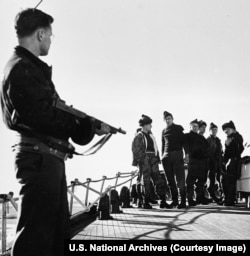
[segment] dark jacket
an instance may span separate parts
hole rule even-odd
[[[174,124],[173,123],[170,127],[166,127],[162,132],[162,156],[165,152],[166,153],[173,151],[178,151],[183,149],[184,141],[184,135],[183,130],[184,130],[182,126]]]
[[[228,136],[228,140],[229,138],[231,141],[229,145],[225,145],[224,162],[225,163],[227,163],[229,159],[236,158],[236,159],[240,159],[242,153],[244,149],[243,143],[243,139],[241,135],[237,132],[236,133],[232,133],[232,134]]]
[[[208,145],[207,140],[204,138],[205,137],[194,132],[190,131],[189,133],[185,134],[185,147],[184,145],[185,153],[190,155],[188,156],[191,158],[200,160],[209,158],[208,157]]]
[[[142,164],[146,156],[147,148],[147,138],[143,132],[138,132],[134,138],[132,144],[132,150],[133,158],[132,165],[135,166]],[[155,155],[158,161],[160,162],[159,154],[155,140],[155,139],[152,134],[149,134],[154,142],[155,143],[154,147],[155,153]]]
[[[60,97],[59,96],[56,91],[53,83],[51,79],[52,70],[49,66],[23,47],[17,46],[13,55],[7,64],[4,73],[4,78],[2,83],[1,100],[3,119],[8,128],[9,128],[27,136],[35,137],[35,133],[39,134],[65,140],[68,140],[70,137],[77,141],[77,136],[84,137],[85,144],[89,143],[93,138],[95,131],[94,125],[90,119],[79,119],[72,115],[64,112],[54,107],[53,102]]]
[[[223,151],[221,142],[219,138],[211,135],[207,138],[207,140],[209,148],[209,160],[212,161],[217,161],[222,159],[222,157]]]

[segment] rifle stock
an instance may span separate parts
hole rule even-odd
[[[75,116],[83,119],[88,117],[89,118],[93,118],[98,125],[99,125],[104,122],[93,117],[88,115],[85,113],[79,110],[67,105],[66,104],[65,102],[59,99],[58,99],[54,102],[54,106],[59,109],[69,113]],[[125,132],[122,128],[116,128],[108,124],[107,124],[110,128],[110,133],[115,134],[118,132],[119,133],[126,134],[126,130]]]

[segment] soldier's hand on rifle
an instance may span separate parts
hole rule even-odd
[[[105,123],[101,123],[100,125],[101,126],[96,129],[96,134],[100,136],[106,134],[110,133],[111,129],[110,130],[110,126]]]

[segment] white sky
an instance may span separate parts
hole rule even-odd
[[[220,128],[223,123],[233,120],[246,142],[250,142],[250,121],[248,117],[250,92],[250,2],[246,0],[76,0],[72,1],[60,0],[45,0],[38,8],[54,16],[53,31],[55,36],[49,55],[42,60],[53,65],[53,80],[59,93],[64,100],[85,112],[127,131],[127,135],[120,134],[113,136],[97,154],[89,157],[76,157],[66,162],[68,182],[76,178],[83,182],[89,177],[97,180],[104,175],[113,176],[118,172],[128,172],[136,169],[130,165],[132,161],[131,144],[141,113],[153,117],[153,130],[160,149],[161,145],[161,131],[165,125],[161,115],[165,109],[172,113],[177,124],[183,125],[185,132],[189,132],[189,122],[196,118],[215,123],[220,127],[219,136],[223,143],[225,136]],[[17,42],[13,25],[16,13],[22,9],[35,6],[38,1],[24,0],[0,0],[0,30],[1,36],[0,59],[0,68],[2,71]],[[13,165],[14,156],[10,148],[15,142],[15,135],[0,122],[0,141],[1,166],[0,177],[0,194],[18,190]],[[78,151],[83,151],[89,147],[77,147]]]

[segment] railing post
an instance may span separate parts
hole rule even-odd
[[[7,207],[6,209],[7,199],[7,195],[5,195],[1,198],[3,199],[2,206],[2,239],[1,237],[2,241],[2,252],[3,254],[6,250],[6,221],[7,217],[6,215]]]
[[[133,179],[131,179],[129,188],[130,192],[131,190]],[[131,175],[132,177],[135,173],[133,170],[131,173]]]
[[[75,179],[75,181],[71,181],[71,187],[72,185],[71,191],[73,195],[75,190],[75,185],[77,181],[78,183],[78,179]],[[73,209],[73,197],[71,194],[70,203],[70,215],[72,215]]]
[[[118,181],[119,178],[121,173],[119,171],[116,175],[116,179],[114,189],[116,189]]]
[[[104,184],[107,177],[108,176],[103,176],[102,178],[103,180],[100,191],[100,194],[103,192]]]
[[[90,178],[87,178],[87,185],[85,199],[85,206],[89,205],[88,204],[88,202],[89,188],[91,180]]]

